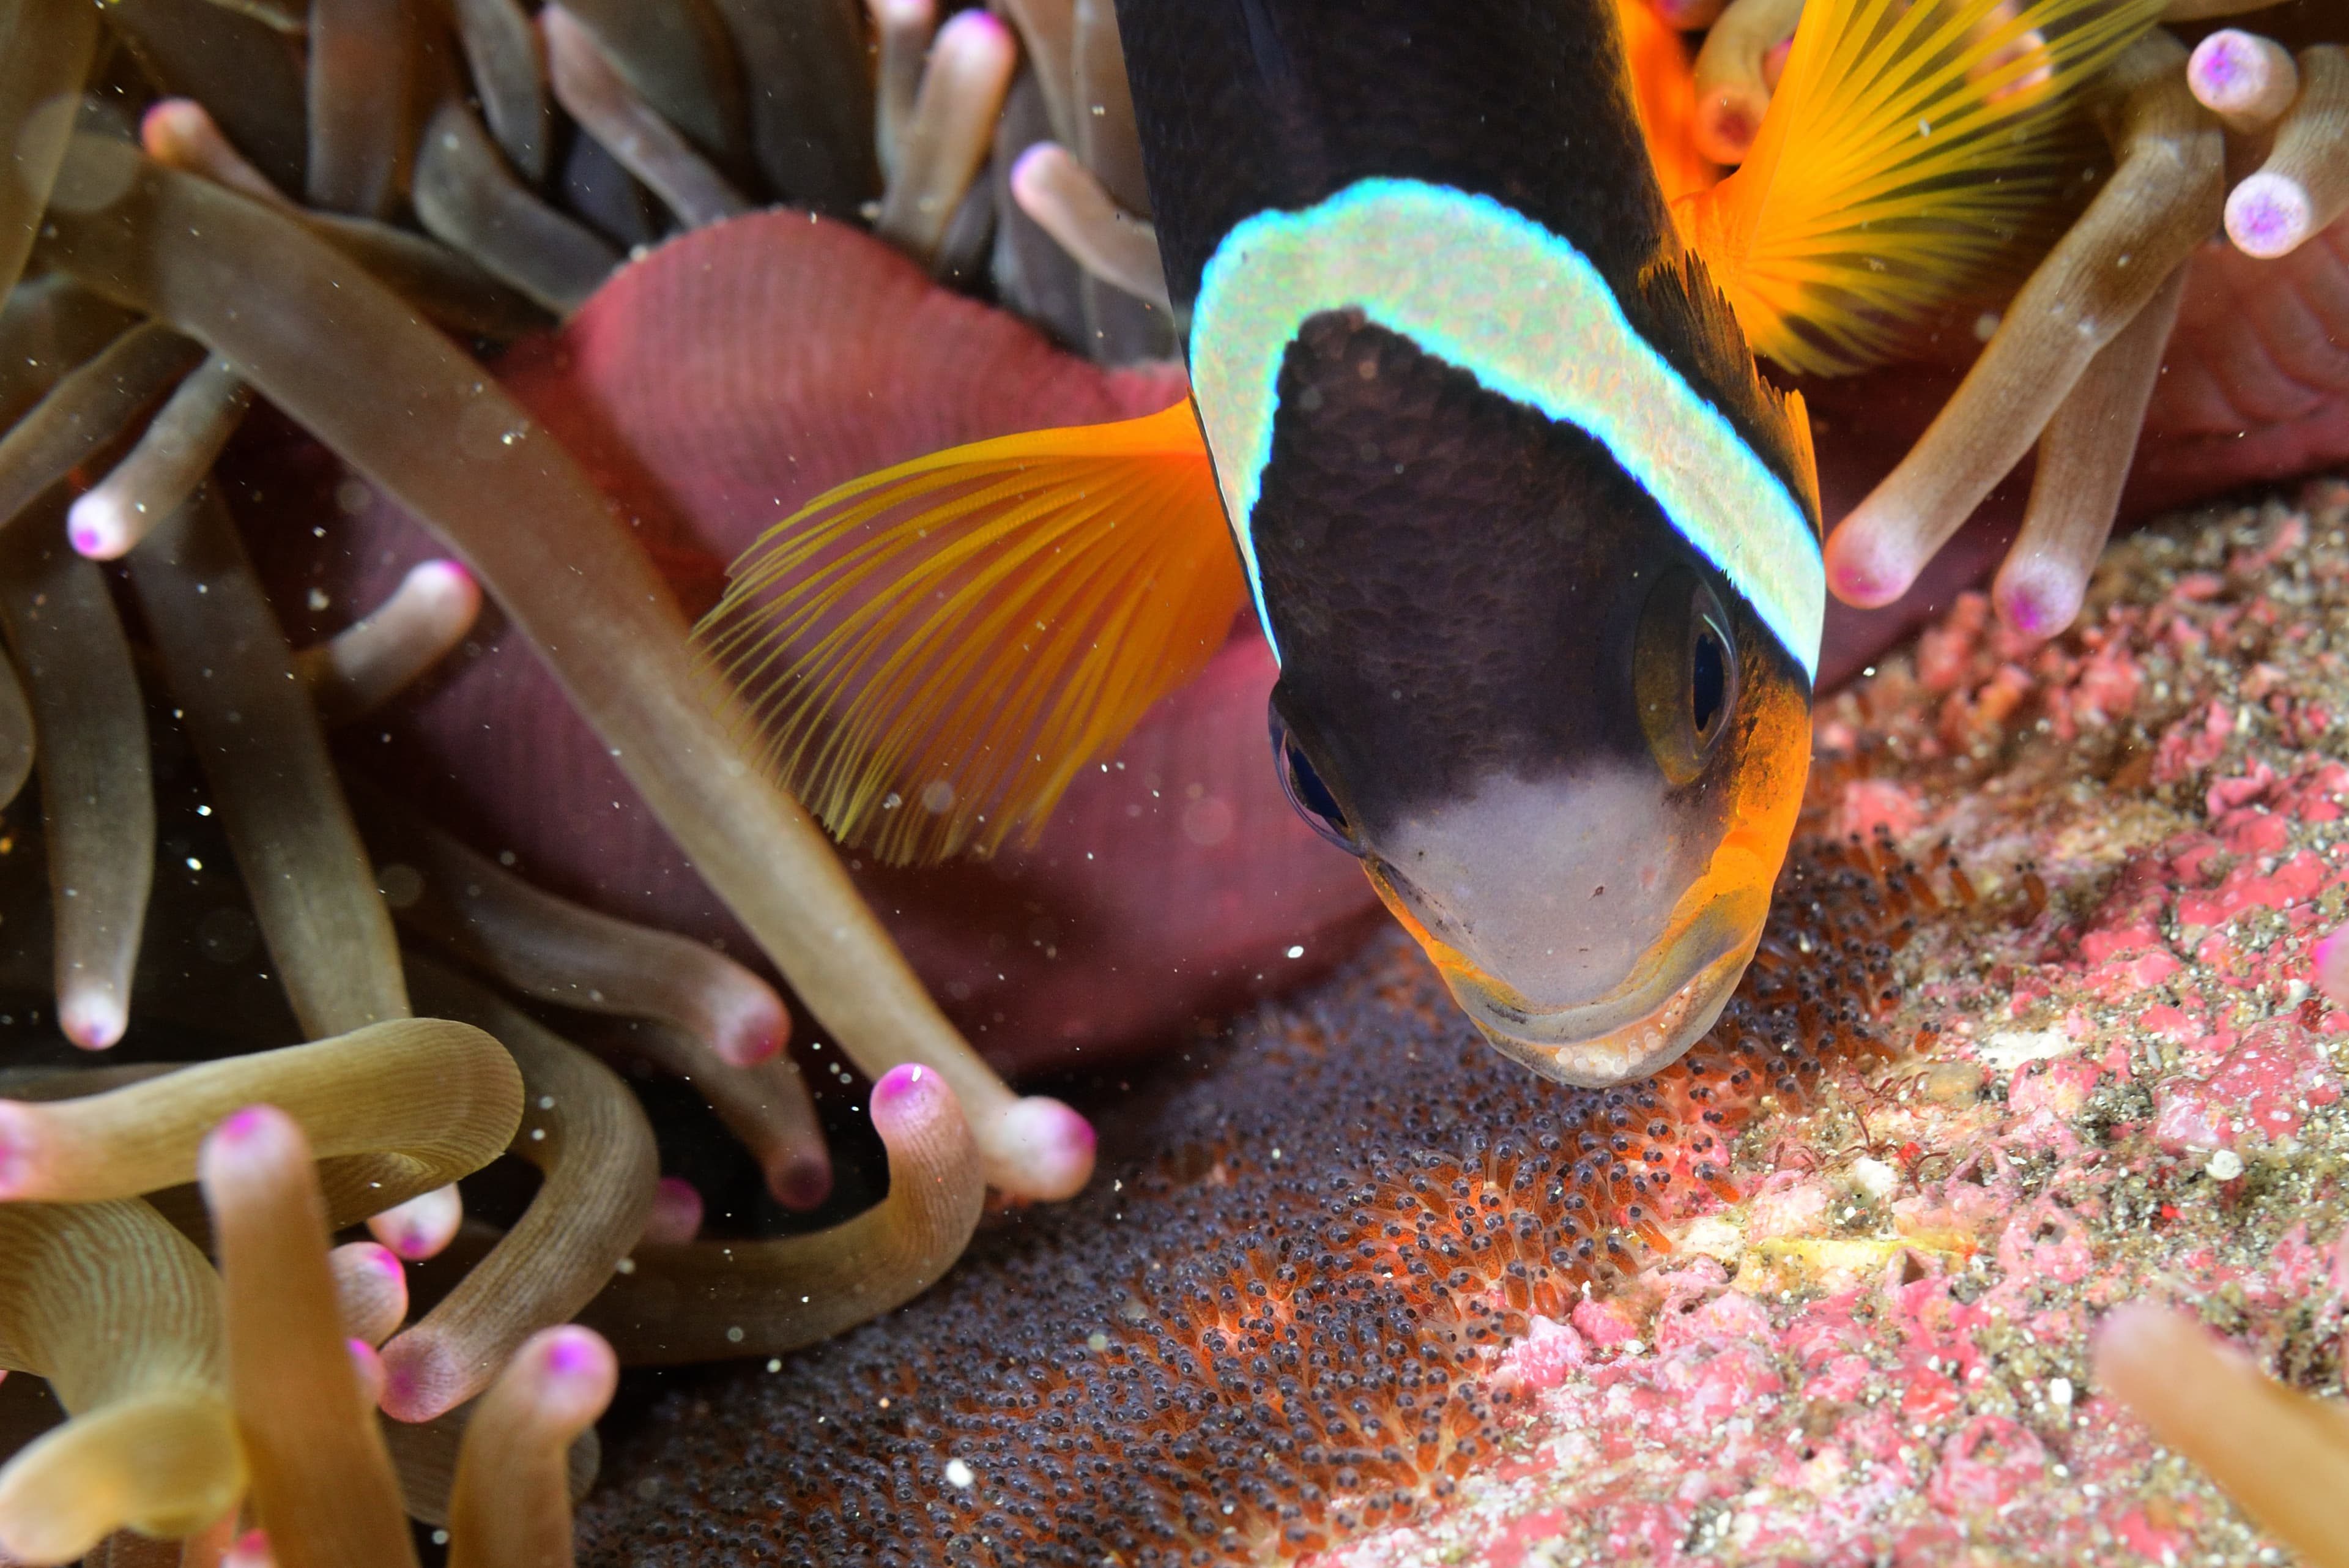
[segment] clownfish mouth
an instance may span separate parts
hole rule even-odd
[[[1701,919],[1682,932],[1656,961],[1640,965],[1621,987],[1590,1002],[1554,1008],[1531,1007],[1516,991],[1465,962],[1438,964],[1455,1002],[1495,1048],[1542,1075],[1575,1087],[1603,1087],[1651,1075],[1683,1054],[1716,1022],[1742,978],[1761,935],[1760,925],[1742,931],[1730,920]]]
[[[1715,849],[1713,865],[1669,905],[1624,903],[1601,920],[1589,911],[1566,912],[1535,896],[1508,898],[1489,879],[1466,907],[1484,919],[1472,921],[1456,898],[1450,906],[1382,858],[1371,857],[1365,867],[1382,901],[1434,964],[1460,1008],[1496,1049],[1545,1077],[1576,1087],[1604,1087],[1651,1075],[1688,1051],[1721,1016],[1758,946],[1767,919],[1776,864],[1747,851],[1744,834],[1733,834]],[[1667,877],[1657,888],[1664,897],[1678,881]]]

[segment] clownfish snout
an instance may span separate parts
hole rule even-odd
[[[1461,1009],[1496,1049],[1546,1076],[1574,1086],[1603,1086],[1651,1075],[1684,1053],[1721,1015],[1759,943],[1779,857],[1757,852],[1756,836],[1699,819],[1679,822],[1636,778],[1588,770],[1573,781],[1491,782],[1472,799],[1394,827],[1365,864],[1380,898],[1429,954]]]
[[[1713,1025],[1737,987],[1761,938],[1768,901],[1725,892],[1678,919],[1640,953],[1619,983],[1586,999],[1546,1003],[1434,933],[1422,915],[1427,906],[1385,866],[1371,867],[1371,880],[1384,901],[1434,962],[1456,1003],[1492,1045],[1514,1060],[1555,1081],[1578,1087],[1602,1087],[1650,1075],[1681,1056]]]
[[[1549,1078],[1573,1086],[1601,1087],[1652,1075],[1677,1059],[1713,1025],[1733,994],[1759,940],[1759,927],[1747,935],[1709,925],[1677,938],[1663,961],[1636,984],[1592,1003],[1550,1010],[1531,1009],[1507,985],[1469,966],[1444,966],[1441,971],[1455,1001],[1489,1043],[1505,1054]]]

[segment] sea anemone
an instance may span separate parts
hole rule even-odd
[[[500,151],[452,87],[435,106],[386,60],[443,60],[450,40],[417,19],[361,5],[312,11],[30,6],[0,73],[16,171],[1,220],[13,384],[0,443],[8,793],[40,773],[38,828],[20,827],[19,869],[46,849],[47,898],[18,877],[5,896],[34,940],[15,976],[85,1049],[236,1054],[180,1068],[40,1066],[36,1053],[0,1102],[10,1270],[3,1366],[44,1377],[67,1419],[24,1448],[0,1477],[0,1542],[15,1559],[63,1561],[119,1529],[207,1540],[248,1505],[290,1561],[352,1530],[400,1538],[382,1440],[355,1407],[330,1421],[285,1391],[349,1375],[341,1336],[288,1334],[283,1355],[256,1354],[269,1322],[251,1303],[284,1291],[288,1318],[318,1309],[326,1230],[363,1221],[409,1257],[469,1251],[466,1267],[404,1330],[405,1292],[387,1292],[381,1253],[350,1255],[363,1377],[396,1428],[396,1451],[477,1421],[491,1486],[523,1485],[547,1434],[591,1421],[608,1394],[610,1351],[531,1337],[586,1307],[617,1276],[601,1309],[625,1346],[650,1360],[784,1349],[835,1331],[920,1291],[959,1252],[988,1181],[1012,1197],[1064,1197],[1085,1181],[1092,1137],[1058,1102],[1013,1096],[941,1018],[792,802],[759,775],[693,676],[667,587],[572,462],[419,309],[492,338],[577,303],[618,260],[513,177],[550,130],[529,22],[517,8],[470,7],[460,29],[507,146]],[[395,908],[411,929],[523,996],[632,1019],[760,1157],[776,1195],[800,1208],[832,1177],[805,1085],[778,1055],[789,1027],[765,981],[707,948],[591,912],[527,887],[382,795],[347,796],[326,731],[372,711],[467,636],[483,587],[553,666],[570,698],[874,1085],[873,1119],[891,1155],[889,1197],[843,1226],[734,1248],[695,1242],[675,1203],[640,1247],[660,1191],[654,1136],[636,1098],[610,1070],[517,1008],[400,945]],[[378,613],[297,655],[248,556],[216,465],[250,405],[266,399],[426,520],[465,558],[413,570]],[[729,210],[718,178],[671,136],[600,51],[638,45],[680,103],[698,101],[690,61],[656,17],[647,37],[626,34],[626,16],[543,17],[556,95],[692,216]],[[916,229],[969,182],[995,104],[943,68],[904,124]],[[254,1102],[210,1144],[222,1173],[241,1168],[241,1138],[289,1136],[322,1158],[323,1208],[224,1175],[211,1224],[184,1199],[209,1128]],[[542,1179],[504,1233],[460,1237],[454,1182],[511,1150]],[[256,986],[187,967],[172,949],[215,945]],[[121,558],[142,638],[134,643],[98,560]],[[411,210],[428,231],[476,238],[480,260],[385,220]],[[983,16],[949,31],[1008,60],[1002,30]],[[55,938],[51,975],[21,972],[44,924]],[[860,78],[852,55],[817,72],[833,91]],[[426,1518],[445,1511],[429,1485],[409,1487],[407,1506]],[[147,152],[120,135],[120,107],[142,110]],[[224,836],[243,898],[206,861]],[[265,309],[249,305],[243,281],[272,279]],[[257,977],[243,961],[257,930],[268,960]],[[767,1305],[787,1288],[812,1303],[797,1314]],[[159,839],[181,861],[156,885]]]
[[[2035,448],[2038,462],[2018,534],[1997,576],[1992,602],[2016,631],[2044,639],[2071,624],[2121,504],[2135,450],[2127,434],[2142,430],[2194,272],[2225,265],[2203,243],[2221,221],[2239,257],[2278,261],[2320,237],[2349,207],[2349,54],[2323,26],[2298,59],[2296,86],[2284,88],[2293,57],[2274,41],[2231,30],[2210,34],[2193,53],[2163,27],[2145,35],[2110,70],[2096,114],[2114,162],[2079,217],[2003,309],[1982,317],[1983,349],[1907,455],[1836,525],[1826,546],[1830,586],[1849,604],[1876,607],[1899,598],[1999,483]],[[2187,0],[2168,9],[2179,20],[2261,9],[2262,0]],[[2340,263],[2321,245],[2301,257],[2300,276],[2332,272]]]

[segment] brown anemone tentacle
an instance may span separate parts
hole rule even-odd
[[[226,8],[206,7],[201,26],[191,26],[186,0],[112,0],[99,11],[107,28],[121,39],[144,75],[169,94],[201,98],[210,104],[231,140],[283,191],[298,190],[303,183],[308,138],[305,81],[302,55],[279,30]]]
[[[411,684],[462,643],[477,618],[482,597],[471,575],[452,560],[429,560],[412,567],[389,597],[367,615],[321,644],[299,650],[294,655],[296,676],[308,692],[323,726],[331,729],[367,715]]]
[[[538,26],[545,42],[550,76],[556,99],[587,133],[651,191],[688,227],[700,227],[750,210],[745,198],[672,127],[649,109],[603,55],[593,35],[564,5],[550,4],[539,12]]]
[[[631,1272],[619,1275],[582,1315],[582,1321],[604,1333],[627,1365],[669,1365],[750,1355],[777,1355],[829,1338],[918,1295],[947,1270],[968,1244],[984,1202],[984,1184],[970,1132],[945,1084],[919,1067],[900,1067],[882,1077],[872,1091],[872,1117],[888,1152],[889,1194],[865,1213],[822,1232],[777,1240],[639,1247]]]
[[[35,500],[127,431],[136,415],[203,360],[201,346],[151,321],[130,328],[91,360],[59,380],[36,405],[0,437],[0,524],[13,520]]]
[[[459,334],[473,334],[503,343],[548,327],[552,311],[464,254],[436,239],[367,218],[307,211],[300,215],[305,227],[350,257],[440,325]]]
[[[508,1232],[425,1317],[385,1345],[386,1411],[401,1421],[429,1419],[478,1395],[533,1334],[569,1318],[604,1286],[645,1227],[659,1174],[651,1125],[633,1094],[607,1067],[483,989],[421,959],[414,970],[418,993],[436,1014],[465,1020],[489,1031],[511,1051],[523,1073],[527,1104],[510,1151],[541,1168],[543,1180],[529,1207]]]
[[[719,1060],[745,1067],[776,1054],[789,1035],[789,1015],[773,988],[740,964],[700,942],[601,914],[542,890],[431,826],[390,795],[355,780],[350,793],[378,862],[417,873],[414,887],[403,886],[398,919],[456,958],[533,999],[599,1014],[662,1020],[689,1034]]]
[[[72,130],[82,86],[92,63],[98,36],[98,9],[76,0],[11,0],[0,12],[0,147],[8,151],[7,178],[0,180],[0,297],[13,290],[21,275]]]
[[[2349,208],[2349,46],[2320,45],[2302,50],[2297,58],[2298,93],[2276,125],[2273,145],[2259,170],[2240,181],[2227,198],[2224,213],[2228,234],[2240,250],[2264,260],[2283,256],[2327,228]]]
[[[74,502],[67,514],[67,537],[78,552],[96,559],[114,559],[129,552],[192,494],[240,424],[250,403],[250,391],[226,361],[213,355],[181,382],[150,422],[134,447],[101,481]]]
[[[411,109],[417,21],[406,0],[310,0],[306,47],[308,152],[305,173],[308,204],[327,210],[378,218],[388,215],[398,198],[413,141]]]
[[[348,1224],[481,1168],[506,1147],[522,1116],[523,1086],[512,1057],[494,1038],[464,1023],[425,1019],[392,1021],[307,1044],[202,1063],[83,1097],[51,1102],[0,1101],[0,1199],[87,1203],[158,1191],[193,1180],[199,1147],[208,1130],[240,1106],[265,1100],[298,1119],[326,1162],[323,1176],[336,1224]]]
[[[1803,10],[1803,0],[1732,0],[1705,35],[1692,65],[1697,109],[1692,132],[1698,149],[1707,160],[1724,164],[1740,164],[1750,151],[1772,94],[1765,62],[1772,50],[1792,37]]]
[[[833,1173],[828,1147],[805,1074],[787,1053],[740,1066],[713,1053],[698,1034],[655,1019],[630,1020],[622,1034],[613,1035],[607,1054],[636,1058],[690,1085],[757,1163],[771,1194],[786,1208],[802,1212],[816,1208],[832,1190]]]
[[[533,185],[543,182],[549,172],[551,125],[544,76],[528,16],[517,0],[454,0],[453,10],[472,83],[492,135],[521,177]]]
[[[133,585],[296,1018],[311,1037],[336,1034],[409,1012],[395,929],[343,795],[317,720],[293,672],[293,656],[217,491],[206,488],[163,523],[130,560]]]
[[[1009,30],[987,11],[965,11],[952,17],[936,35],[909,119],[905,123],[873,232],[928,265],[937,257],[954,217],[988,151],[995,125],[1017,63],[1017,49]]]
[[[784,8],[761,0],[714,0],[734,40],[748,84],[752,155],[770,187],[800,206],[841,218],[854,218],[881,185],[874,152],[873,85],[864,66],[869,49],[860,0],[805,0]]]
[[[476,1398],[432,1420],[416,1423],[387,1422],[382,1428],[399,1481],[409,1517],[429,1525],[446,1527],[451,1522],[451,1501],[463,1437],[481,1402]],[[597,1433],[592,1426],[579,1433],[570,1445],[565,1459],[566,1501],[574,1508],[593,1488],[603,1453]]]
[[[522,1346],[478,1406],[463,1436],[450,1507],[450,1568],[545,1568],[571,1561],[571,1502],[566,1469],[572,1444],[604,1412],[616,1386],[617,1366],[610,1345],[588,1329],[568,1326],[548,1329]]]
[[[1154,224],[1134,215],[1114,202],[1101,182],[1069,151],[1055,142],[1032,145],[1016,163],[1010,180],[1012,192],[1021,210],[1092,275],[1164,310],[1172,310]]]
[[[191,98],[164,98],[150,107],[140,120],[140,144],[150,156],[167,165],[202,175],[249,197],[295,213],[302,209],[236,150],[203,104]]]
[[[150,107],[140,123],[141,145],[150,157],[286,212],[447,327],[499,340],[509,340],[544,327],[548,315],[529,298],[506,286],[465,256],[429,237],[367,217],[300,209],[230,145],[203,105],[189,99],[165,99]]]
[[[1064,146],[1074,147],[1081,131],[1076,95],[1075,37],[1075,0],[1006,0],[1002,8],[1017,27],[1025,57],[1035,75],[1054,139]]]
[[[309,23],[307,6],[299,0],[203,0],[207,5],[261,23],[272,31],[291,38],[302,38],[306,33]]]
[[[409,1303],[405,1270],[399,1259],[387,1248],[371,1241],[336,1246],[329,1254],[340,1320],[347,1336],[379,1347],[398,1327],[407,1315]]]
[[[895,179],[904,139],[912,119],[923,76],[923,63],[936,29],[936,0],[865,0],[875,37],[876,67],[875,109],[873,130],[878,166],[885,177]]]
[[[681,1244],[697,1239],[705,1219],[705,1206],[699,1191],[688,1179],[667,1176],[657,1182],[641,1241],[648,1244]]]
[[[685,625],[665,587],[581,470],[474,364],[361,270],[267,209],[148,161],[119,143],[78,137],[66,165],[94,188],[110,182],[117,199],[98,211],[54,211],[42,257],[105,294],[159,310],[237,364],[248,380],[452,545],[537,649],[657,816],[844,1049],[872,1076],[901,1062],[924,1062],[946,1077],[963,1105],[998,1187],[1035,1199],[1071,1195],[1091,1174],[1091,1128],[1057,1101],[1015,1097],[946,1021],[864,902],[820,829],[746,754],[729,715],[692,667]],[[264,265],[276,286],[259,298],[239,286]],[[380,416],[387,400],[404,411],[398,421]]]
[[[228,1554],[238,1537],[238,1520],[233,1515],[223,1518],[203,1531],[181,1542],[175,1568],[226,1568]]]
[[[67,547],[62,526],[63,497],[52,496],[0,535],[0,625],[31,700],[45,826],[54,936],[55,986],[60,1027],[78,1045],[98,1050],[116,1044],[127,1026],[134,971],[152,884],[157,831],[145,708],[124,630],[100,569]]]
[[[243,1531],[233,1538],[218,1560],[217,1568],[279,1568],[277,1560],[272,1552],[266,1532],[257,1529]]]
[[[0,301],[0,422],[12,423],[69,372],[102,350],[138,321],[134,313],[61,275],[48,274],[21,282]]]
[[[200,1176],[220,1262],[225,1303],[227,1358],[233,1405],[252,1472],[251,1508],[284,1568],[365,1563],[378,1568],[416,1563],[397,1481],[374,1413],[366,1403],[345,1342],[327,1253],[328,1212],[300,1125],[273,1106],[258,1105],[233,1113],[203,1140]]]
[[[428,1190],[367,1219],[369,1233],[405,1260],[420,1261],[433,1257],[450,1243],[464,1223],[462,1195],[455,1185]]]
[[[2266,133],[2292,105],[2300,88],[2298,68],[2291,52],[2271,38],[2228,27],[2208,35],[2195,47],[2188,64],[2188,83],[2197,100],[2218,116],[2230,131],[2247,137]]]
[[[2161,21],[2171,24],[2224,17],[2269,8],[2277,4],[2277,0],[2170,0],[2162,14]]]
[[[1077,131],[1071,150],[1102,185],[1112,200],[1136,214],[1148,213],[1148,191],[1142,158],[1141,140],[1131,95],[1113,0],[1074,0],[1071,62]]]
[[[180,1069],[175,1064],[109,1062],[104,1064],[78,1064],[62,1068],[52,1065],[25,1066],[0,1070],[0,1097],[35,1103],[48,1103],[74,1099],[162,1076]]]
[[[2221,1347],[2202,1326],[2178,1312],[2141,1302],[2116,1308],[2098,1327],[2094,1346],[2097,1381],[2137,1414],[2161,1443],[2199,1466],[2263,1528],[2280,1538],[2307,1563],[2326,1568],[2349,1564],[2349,1520],[2337,1501],[2349,1494],[2349,1417],[2263,1376],[2248,1358]]]
[[[1827,544],[1828,581],[1840,597],[1857,605],[1877,605],[1896,598],[1989,493],[2025,454],[2091,361],[2152,300],[2187,254],[2217,229],[2223,197],[2224,135],[2215,119],[2195,101],[2184,78],[2184,47],[2158,28],[2137,41],[2111,67],[2104,117],[2118,165],[2087,209],[2012,300],[1993,337],[1960,387],[1909,454],[1838,526]]]
[[[2096,355],[2051,418],[2042,437],[2031,496],[2020,532],[1995,576],[1992,600],[2004,624],[2031,637],[2052,637],[2073,623],[2084,600],[2090,576],[2114,524],[2137,441],[2184,293],[2185,271],[2182,264],[2134,320]]]
[[[636,95],[730,172],[747,166],[748,123],[742,78],[722,19],[708,0],[571,0],[569,10],[594,35],[602,50]]]
[[[429,233],[477,263],[487,272],[559,316],[577,308],[619,264],[620,256],[583,225],[546,204],[515,178],[484,129],[461,101],[445,100],[429,119],[419,144],[414,173],[413,199],[419,219]]]
[[[146,1203],[129,1199],[85,1204],[0,1203],[0,1367],[45,1378],[70,1418],[20,1450],[0,1472],[0,1555],[30,1564],[71,1562],[110,1532],[128,1526],[164,1538],[191,1535],[229,1512],[244,1487],[244,1462],[230,1412],[222,1353],[222,1318],[218,1280],[202,1254]]]
[[[35,759],[35,724],[30,701],[13,661],[0,657],[0,807],[13,802],[30,776]]]

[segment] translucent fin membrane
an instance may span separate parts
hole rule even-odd
[[[1746,162],[1720,184],[1675,206],[1684,237],[1705,256],[1755,348],[1795,371],[1837,375],[1886,361],[1936,315],[1963,301],[1993,299],[2018,280],[2060,231],[2070,194],[2093,190],[2080,180],[2085,123],[2075,112],[2083,88],[2157,18],[2162,0],[1814,0],[1803,15],[1784,76]]]
[[[1080,767],[1118,743],[1156,700],[1193,678],[1224,639],[1245,591],[1203,444],[1187,402],[1144,419],[1000,438],[915,461],[834,489],[768,533],[736,565],[727,596],[696,632],[707,660],[740,690],[762,760],[837,836],[894,864],[937,861],[968,846],[990,854],[1022,825],[1033,835]]]

